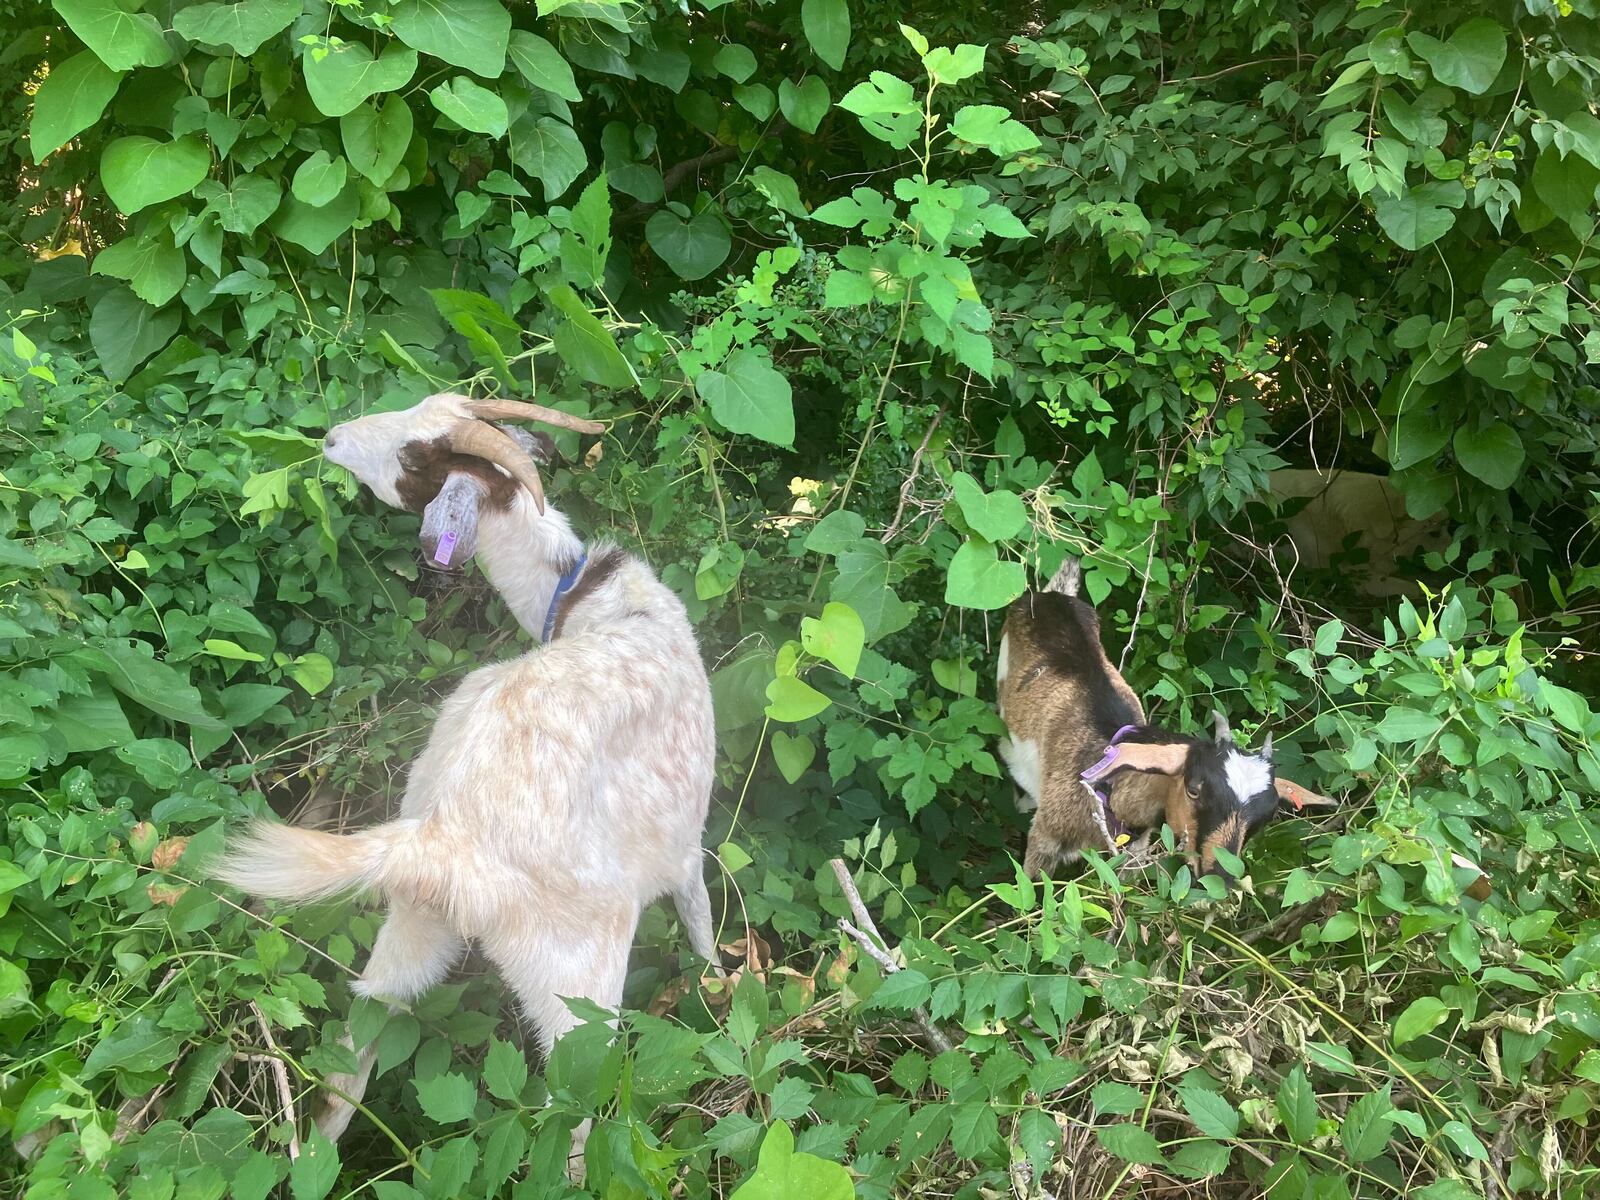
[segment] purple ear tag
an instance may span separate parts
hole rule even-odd
[[[447,529],[440,538],[435,551],[435,561],[442,566],[449,566],[458,538],[456,531]]]

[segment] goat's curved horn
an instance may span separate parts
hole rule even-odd
[[[1259,753],[1262,758],[1271,759],[1273,748],[1273,736],[1271,732],[1268,732]]]
[[[1231,740],[1231,729],[1228,719],[1222,710],[1218,709],[1214,712],[1215,740],[1219,742],[1226,740]]]
[[[469,413],[480,420],[532,421],[591,434],[604,432],[606,427],[602,422],[580,418],[543,406],[521,401],[503,400],[468,401],[466,406]]]
[[[478,457],[503,468],[530,492],[540,515],[545,511],[544,490],[536,466],[516,442],[499,430],[480,420],[459,421],[447,435],[448,445],[456,453]]]

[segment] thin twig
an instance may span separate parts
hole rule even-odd
[[[890,975],[903,969],[887,951],[887,944],[878,930],[856,886],[848,868],[841,858],[833,858],[830,863],[860,928],[843,918],[838,920],[838,927],[854,939],[862,949]],[[919,1006],[914,1011],[913,1016],[929,1045],[937,1053],[946,1053],[956,1048],[951,1040],[932,1019],[926,1008]]]
[[[286,1066],[280,1057],[281,1053],[272,1035],[267,1021],[255,1001],[250,1001],[249,1006],[257,1021],[267,1048],[272,1052],[270,1056],[255,1056],[269,1064],[276,1080],[284,1118],[289,1128],[288,1155],[292,1162],[300,1155],[300,1144],[297,1131],[297,1118]]]
[[[880,540],[884,544],[889,543],[899,530],[903,513],[908,502],[920,469],[920,463],[933,435],[946,411],[947,405],[941,405],[931,421],[921,442],[914,453],[908,474],[901,486],[898,505],[893,518]]]

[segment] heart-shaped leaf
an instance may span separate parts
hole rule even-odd
[[[205,144],[197,138],[188,136],[164,143],[142,135],[118,138],[106,147],[101,158],[101,175],[108,195],[122,213],[133,214],[150,205],[168,201],[193,190],[207,176],[211,160]]]
[[[92,50],[105,66],[114,71],[125,71],[141,66],[162,66],[170,60],[172,52],[155,17],[147,13],[126,11],[113,0],[52,0],[54,7],[74,33]]]
[[[820,59],[835,70],[842,69],[851,38],[851,19],[846,0],[803,0],[801,11],[802,28],[808,43]]]
[[[434,107],[464,129],[497,138],[504,136],[508,125],[508,111],[506,103],[499,95],[465,77],[458,76],[432,89],[429,94]]]
[[[410,47],[490,80],[503,73],[511,28],[510,13],[496,0],[400,0],[388,9],[395,34]]]
[[[173,15],[173,28],[183,37],[206,46],[225,46],[244,58],[251,56],[268,40],[286,30],[303,9],[302,0],[241,0],[236,3],[204,3],[181,9]]]
[[[770,737],[774,761],[785,780],[792,784],[797,783],[816,757],[816,746],[809,737],[802,735],[791,735],[781,730],[775,730]]]
[[[568,124],[545,114],[530,122],[519,121],[511,142],[511,158],[523,171],[539,179],[544,187],[546,200],[555,200],[574,182],[587,166],[588,158],[582,142]]]
[[[731,249],[731,236],[720,211],[714,208],[705,208],[686,221],[671,211],[661,210],[652,215],[646,226],[646,241],[655,252],[682,279],[692,281],[704,278],[724,262]]]
[[[791,446],[794,440],[795,426],[791,387],[787,379],[773,368],[763,352],[742,348],[730,355],[722,371],[706,371],[695,382],[696,391],[707,403],[717,421],[730,432],[748,434],[781,446]]]
[[[765,714],[773,720],[789,722],[799,722],[818,715],[832,703],[828,697],[793,675],[783,675],[775,678],[767,685],[766,694],[768,701]]]
[[[1505,61],[1507,50],[1505,29],[1496,21],[1482,16],[1466,21],[1445,42],[1421,32],[1411,32],[1406,38],[1413,51],[1427,61],[1435,80],[1450,87],[1458,87],[1474,95],[1481,95],[1490,87]]]
[[[521,29],[511,32],[507,55],[520,74],[532,85],[574,103],[582,99],[569,64],[550,42],[536,34]]]
[[[414,124],[412,113],[403,98],[396,94],[385,96],[382,106],[364,102],[340,119],[341,138],[347,159],[357,171],[375,185],[382,186],[394,173],[411,141]]]
[[[1503,490],[1509,488],[1520,475],[1525,459],[1525,449],[1520,436],[1515,429],[1505,423],[1497,421],[1482,429],[1472,429],[1464,426],[1455,434],[1454,447],[1457,459],[1463,468],[1492,487]]]
[[[369,49],[359,43],[348,42],[328,50],[319,58],[314,51],[305,54],[303,65],[308,91],[317,109],[326,116],[342,117],[372,95],[397,91],[408,83],[416,71],[418,59],[415,51],[403,45],[390,44],[376,60]]]
[[[947,603],[970,609],[989,610],[1003,608],[1022,594],[1026,587],[1026,570],[1020,562],[1001,560],[993,544],[979,539],[972,539],[963,544],[952,559],[947,574],[945,599]]]
[[[955,500],[970,528],[986,540],[995,542],[1016,536],[1028,526],[1026,509],[1020,497],[1005,489],[988,494],[970,475],[959,473],[952,480]]]
[[[833,665],[846,675],[854,678],[865,643],[865,630],[861,618],[849,605],[831,601],[825,605],[820,618],[805,617],[801,623],[801,642],[806,652]]]
[[[1375,216],[1381,228],[1401,248],[1414,251],[1433,243],[1450,230],[1456,222],[1456,215],[1451,209],[1460,205],[1464,191],[1457,182],[1451,186],[1430,184],[1408,189],[1398,197],[1382,196],[1375,205]]]
[[[348,165],[342,157],[333,158],[324,150],[317,150],[300,164],[295,173],[291,188],[294,198],[308,205],[320,208],[335,199],[344,188],[348,175]]]
[[[29,140],[33,159],[37,163],[97,121],[118,89],[123,73],[106,67],[94,53],[85,51],[52,68],[35,95],[29,129]]]
[[[780,111],[793,126],[807,133],[815,133],[831,104],[831,99],[828,87],[820,77],[807,75],[797,85],[786,79],[779,84],[778,99]]]

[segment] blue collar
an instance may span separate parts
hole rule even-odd
[[[559,579],[546,614],[542,632],[541,641],[545,643],[550,641],[557,622],[559,606],[562,599],[573,587],[587,560],[586,552],[581,554],[574,563]]]

